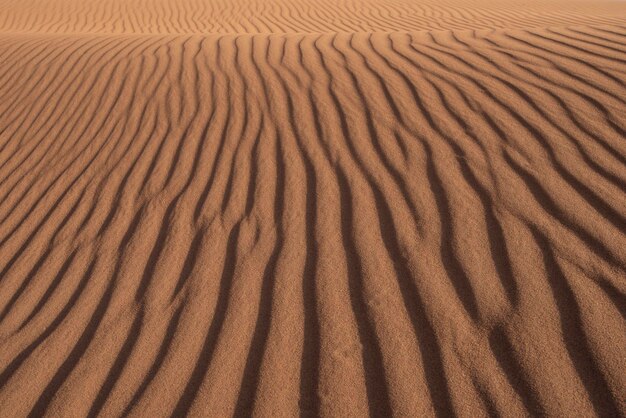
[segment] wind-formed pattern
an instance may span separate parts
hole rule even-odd
[[[335,11],[317,6],[318,16],[294,7],[275,6],[289,15],[264,14],[258,19],[222,19],[218,30],[256,33],[199,34],[217,24],[168,13],[168,1],[152,14],[116,20],[126,2],[110,2],[121,7],[66,15],[66,20],[12,20],[3,12],[5,32],[0,37],[0,412],[14,416],[180,416],[184,415],[467,416],[501,415],[612,416],[626,415],[626,27],[607,15],[594,22],[523,29],[466,30],[463,22],[474,19],[451,9],[440,19],[459,29],[419,31],[419,16],[381,8],[365,18],[369,32],[354,28],[360,13],[348,7],[334,19],[353,22],[342,27],[326,18]],[[123,33],[89,33],[88,22],[96,29],[124,25]],[[193,28],[187,33],[156,33],[169,25]],[[560,14],[544,17],[547,24],[560,24]],[[301,33],[262,34],[280,28]],[[151,33],[129,33],[141,26]]]

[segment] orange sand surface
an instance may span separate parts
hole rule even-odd
[[[626,1],[561,0],[0,0],[0,417],[328,416],[471,417],[494,416],[626,416]]]

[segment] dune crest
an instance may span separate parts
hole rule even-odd
[[[23,416],[249,416],[391,416],[492,416],[624,416],[626,412],[626,31],[624,3],[580,1],[527,2],[525,6],[489,0],[318,2],[299,0],[248,3],[236,1],[73,1],[1,0],[0,5],[0,399],[0,415]]]

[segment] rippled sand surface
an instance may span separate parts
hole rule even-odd
[[[382,416],[626,416],[626,3],[615,1],[411,0],[0,0],[0,417],[45,416]]]

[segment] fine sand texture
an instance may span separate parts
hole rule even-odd
[[[626,1],[577,0],[0,0],[0,417],[336,416],[463,417],[501,416],[615,417],[626,416]]]

